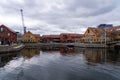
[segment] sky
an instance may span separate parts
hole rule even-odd
[[[0,3],[0,25],[4,24],[15,31],[18,31],[23,33],[23,29],[21,16],[20,9],[23,9],[24,21],[26,28],[27,26],[27,32],[28,30],[31,31],[33,33],[45,35],[43,34],[51,34],[70,33],[78,33],[83,34],[88,27],[95,27],[99,25],[100,24],[107,24],[120,25],[120,5],[120,0],[1,0]]]

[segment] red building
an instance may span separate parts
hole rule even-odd
[[[43,35],[42,38],[42,42],[46,43],[55,42],[60,42],[60,35]]]
[[[112,41],[120,41],[120,26],[114,26],[114,27],[110,29],[110,36]]]
[[[3,44],[8,44],[13,43],[17,41],[17,36],[16,32],[15,32],[7,27],[3,25],[1,25],[0,28],[0,43]]]
[[[83,34],[79,34],[69,33],[64,33],[60,34],[60,41],[63,43],[73,43],[77,41],[75,40],[81,39],[83,36]]]

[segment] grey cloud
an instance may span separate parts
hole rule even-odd
[[[37,31],[41,33],[47,33],[44,31],[54,32],[52,33],[67,32],[80,32],[80,30],[87,27],[88,26],[96,25],[100,23],[106,23],[111,22],[113,21],[105,18],[108,18],[108,14],[110,17],[112,13],[117,11],[116,8],[119,9],[120,9],[119,5],[115,3],[118,1],[112,0],[68,0],[70,1],[64,0],[23,0],[23,2],[21,3],[14,0],[8,0],[10,1],[2,2],[0,4],[0,13],[9,16],[13,16],[20,15],[20,11],[18,11],[22,8],[24,10],[24,14],[25,20],[29,19],[32,20],[36,20],[39,22],[40,20],[40,23],[36,24],[29,28],[29,29],[33,31]],[[41,21],[46,23],[48,25],[43,25],[41,22]],[[114,14],[115,20],[119,20]],[[117,16],[120,16],[118,13]],[[27,24],[25,25],[29,27]],[[13,25],[15,24],[10,24]],[[18,26],[20,26],[19,24]],[[1,12],[2,11],[4,12]]]

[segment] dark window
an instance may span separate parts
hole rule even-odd
[[[90,32],[88,29],[88,34]]]

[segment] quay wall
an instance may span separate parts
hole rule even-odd
[[[0,53],[4,53],[15,52],[19,51],[25,47],[23,44],[17,44],[15,45],[10,45],[12,46],[4,45],[0,46]]]
[[[103,44],[91,44],[77,43],[31,43],[29,44],[24,44],[26,48],[27,47],[33,47],[31,48],[38,47],[43,47],[48,46],[61,47],[75,47],[88,48],[108,48],[108,46]]]
[[[31,48],[42,47],[50,46],[59,47],[65,47],[67,45],[63,43],[33,43],[27,44],[29,43],[25,44],[24,43],[25,47],[33,47]]]
[[[90,44],[78,43],[73,44],[77,47],[88,48],[108,48],[110,47],[104,44]]]

